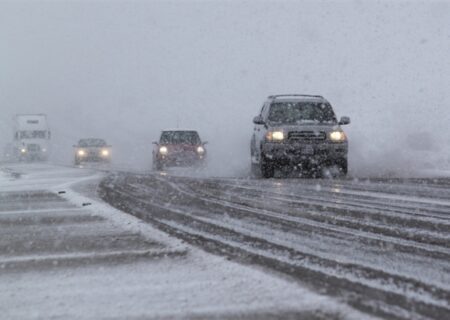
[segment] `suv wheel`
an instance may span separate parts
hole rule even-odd
[[[161,161],[157,160],[155,160],[154,168],[158,171],[162,171],[163,169],[163,163],[162,165]]]
[[[259,164],[251,163],[251,176],[257,178],[259,178],[261,175],[260,167]]]
[[[340,175],[342,176],[346,176],[348,171],[348,160],[345,158],[335,161],[337,162],[335,163],[339,170]]]
[[[260,169],[262,177],[266,178],[270,178],[274,176],[274,173],[275,169],[274,165],[262,157],[261,156],[260,165]]]

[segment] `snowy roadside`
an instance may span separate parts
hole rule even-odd
[[[38,319],[42,318],[97,319],[103,318],[200,319],[216,318],[265,319],[303,318],[308,319],[362,319],[368,317],[333,299],[315,293],[295,282],[259,268],[240,265],[220,257],[209,255],[177,240],[141,221],[109,206],[98,199],[95,193],[95,186],[104,174],[80,169],[54,167],[46,165],[22,165],[9,168],[21,172],[21,178],[13,181],[0,175],[0,195],[3,200],[0,204],[0,243],[7,248],[13,243],[19,243],[18,247],[6,254],[0,254],[0,288],[0,309],[5,319]],[[151,257],[104,260],[93,263],[90,259],[111,253],[108,247],[96,247],[86,253],[86,247],[74,252],[66,248],[80,245],[73,241],[88,242],[90,238],[99,236],[107,242],[112,238],[137,236],[139,241],[151,243],[150,247],[144,249],[150,252],[163,252],[157,259]],[[52,245],[38,259],[50,259],[50,265],[45,267],[7,269],[3,267],[12,260],[36,263],[37,252],[25,244],[43,241]],[[54,219],[65,217],[97,218],[93,222],[54,224],[46,225],[37,219],[42,216]],[[74,265],[67,265],[52,262],[63,261],[68,254],[80,256],[89,254],[89,259]],[[37,192],[45,194],[48,207],[37,210],[33,206],[42,204],[28,199],[30,195]],[[7,200],[10,191],[27,194],[27,205],[20,209],[20,202]],[[32,226],[23,226],[23,220],[31,217],[32,222],[41,222]],[[64,243],[63,252],[55,252],[60,242]],[[121,253],[125,257],[131,250],[126,246]],[[185,254],[164,256],[165,252],[176,252]]]
[[[12,181],[14,178],[14,177],[11,171],[5,166],[0,163],[0,185],[4,184],[8,181]]]
[[[7,179],[6,173],[1,170],[1,167],[0,170],[0,184],[4,184]]]

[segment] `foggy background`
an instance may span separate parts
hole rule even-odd
[[[252,120],[268,95],[280,93],[321,94],[331,102],[338,116],[350,116],[353,124],[344,127],[350,142],[350,172],[356,175],[416,174],[423,169],[444,169],[450,167],[450,1],[268,1],[183,1],[171,2],[149,1],[18,1],[0,2],[0,147],[12,140],[12,119],[15,113],[47,113],[53,139],[53,162],[71,164],[73,156],[72,146],[82,137],[104,137],[113,147],[113,163],[140,169],[150,169],[152,144],[162,128],[197,128],[203,140],[209,141],[210,175],[242,175],[248,173],[250,158],[249,144],[253,126]]]

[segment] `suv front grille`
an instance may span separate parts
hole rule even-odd
[[[289,132],[288,135],[288,140],[293,141],[321,141],[326,139],[326,133],[322,131],[319,132],[315,131],[297,131],[295,132]]]

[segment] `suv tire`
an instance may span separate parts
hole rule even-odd
[[[259,164],[251,163],[251,177],[258,178],[262,177],[261,176],[261,172]]]
[[[163,164],[158,160],[156,160],[155,163],[154,168],[158,171],[162,171],[163,169]]]
[[[265,159],[266,158],[262,156],[260,162],[260,168],[261,174],[263,178],[272,178],[274,175],[275,168],[273,164],[269,161]]]
[[[342,159],[337,163],[340,170],[340,172],[342,176],[346,176],[348,171],[348,160],[345,158],[346,159]]]

